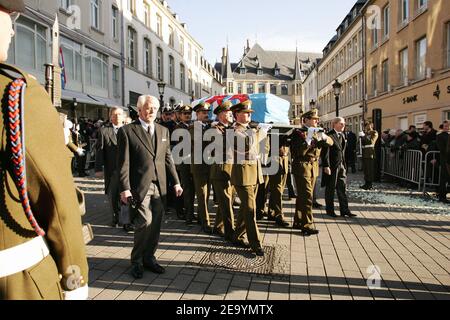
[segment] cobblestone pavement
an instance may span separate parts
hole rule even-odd
[[[315,210],[315,223],[320,232],[319,236],[303,237],[297,230],[280,228],[265,219],[259,223],[264,244],[273,253],[265,259],[269,266],[259,265],[259,272],[243,272],[229,268],[217,267],[221,263],[227,265],[226,258],[236,263],[249,263],[248,253],[236,252],[230,254],[231,247],[220,247],[222,243],[220,238],[202,233],[199,226],[188,227],[172,213],[165,215],[157,258],[168,272],[159,276],[146,271],[142,280],[135,280],[131,277],[129,260],[133,244],[133,235],[110,226],[111,219],[106,198],[103,193],[103,181],[91,178],[75,178],[78,185],[86,192],[87,214],[83,221],[93,224],[95,238],[87,247],[90,270],[90,299],[101,300],[268,300],[312,300],[433,299],[450,299],[450,216],[443,214],[429,214],[426,208],[399,207],[397,203],[394,211],[389,204],[368,202],[357,195],[361,192],[351,188],[359,182],[354,175],[350,184],[350,209],[359,216],[355,219],[329,217],[321,210]],[[292,200],[285,202],[285,215],[292,224],[294,204]],[[227,250],[227,254],[211,256],[213,246],[219,246],[219,250]],[[378,287],[376,279],[379,269],[381,280]],[[210,201],[212,214],[217,210]],[[373,191],[377,196],[386,191]],[[216,267],[211,262],[212,257],[216,263]],[[260,262],[254,261],[255,267]]]

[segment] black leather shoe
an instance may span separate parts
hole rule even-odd
[[[165,268],[164,268],[157,263],[152,263],[154,264],[144,264],[144,268],[156,274],[164,274],[165,272]]]
[[[450,204],[450,201],[445,198],[446,199],[442,198],[438,200],[440,201],[439,202],[446,204]]]
[[[239,240],[235,240],[231,243],[237,247],[245,248],[249,248],[250,247],[247,243],[246,244],[244,240],[240,239]]]
[[[308,236],[312,235],[316,235],[319,234],[319,231],[315,229],[305,228],[307,229],[303,229],[302,232],[304,235]]]
[[[352,218],[357,217],[357,215],[351,213],[351,212],[347,212],[345,213],[341,213],[341,216],[344,217],[346,216]]]
[[[303,230],[303,229],[300,224],[294,224],[292,227],[293,229],[298,230]]]
[[[276,218],[274,216],[270,215],[269,214],[267,218],[269,222],[270,221],[276,221]]]
[[[213,229],[213,234],[218,236],[223,237],[225,236],[224,232],[220,229],[216,228]]]
[[[123,229],[127,232],[134,232],[135,230],[134,226],[131,224],[127,224],[123,226]]]
[[[290,224],[282,218],[277,218],[275,221],[276,225],[281,226],[279,227],[284,227],[286,228],[290,226]]]
[[[331,217],[336,218],[338,217],[335,212],[327,212],[327,215]]]
[[[314,203],[313,204],[313,208],[316,209],[321,209],[324,207],[322,205],[316,202]]]
[[[143,271],[142,267],[138,265],[135,265],[132,267],[131,274],[135,279],[142,279],[143,277]]]
[[[298,197],[297,196],[295,193],[291,193],[288,195],[290,199],[294,199]]]
[[[213,232],[213,228],[210,226],[205,224],[205,225],[202,226],[202,231],[207,234],[212,234]]]
[[[264,257],[265,254],[263,249],[261,248],[256,248],[258,249],[254,250],[254,253],[257,255],[255,256]]]

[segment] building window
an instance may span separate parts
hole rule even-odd
[[[82,80],[82,54],[81,45],[71,40],[64,37],[60,37],[60,42],[62,53],[62,58],[64,61],[64,69],[68,85],[72,84],[72,82],[76,82],[81,84]]]
[[[174,31],[173,27],[169,25],[169,46],[174,47]],[[181,43],[181,38],[180,41]]]
[[[136,0],[128,0],[128,10],[134,15],[136,15]]]
[[[257,70],[257,74],[258,76],[262,76],[263,74],[263,69],[259,68]]]
[[[447,24],[447,29],[446,27],[447,31],[447,67],[450,68],[450,22],[448,23]]]
[[[258,93],[266,93],[266,87],[265,83],[259,83],[258,86]]]
[[[151,43],[149,39],[144,39],[144,73],[151,76],[151,70],[152,56],[152,52]]]
[[[237,92],[238,94],[242,94],[243,93],[242,88],[242,83],[238,83],[237,86]]]
[[[114,39],[117,39],[118,37],[118,25],[119,27],[118,11],[117,7],[113,6],[112,7],[112,34]]]
[[[428,0],[416,0],[417,2],[417,12],[420,13],[426,10],[428,5]]]
[[[359,101],[360,100],[359,91],[359,85],[358,78],[357,76],[353,78],[354,90],[354,99],[355,101]]]
[[[427,41],[426,37],[416,42],[416,79],[421,79],[425,77],[426,71],[426,61],[427,45]]]
[[[137,68],[137,34],[135,30],[129,26],[128,31],[128,64],[130,67]]]
[[[144,23],[148,29],[149,27],[150,29],[150,5],[148,3],[144,2]]]
[[[188,72],[188,94],[192,94],[193,92],[193,79],[192,72],[190,69]]]
[[[174,58],[171,56],[169,56],[169,84],[170,86],[174,86],[175,80],[174,82],[175,72],[175,65]]]
[[[271,84],[270,87],[270,93],[276,95],[277,93],[277,85],[275,84]]]
[[[120,97],[120,70],[119,66],[113,65],[112,72],[113,90],[114,97]]]
[[[385,39],[389,38],[390,28],[390,8],[391,7],[387,6],[383,9],[383,39]]]
[[[374,48],[378,47],[378,32],[377,25],[379,17],[377,16],[376,15],[373,19],[372,24],[372,48]]]
[[[383,85],[383,92],[389,91],[389,65],[388,60],[384,60],[382,64]]]
[[[100,30],[100,5],[99,0],[91,0],[91,26],[99,30]]]
[[[161,39],[162,37],[162,18],[159,14],[155,15],[157,16],[157,34]]]
[[[228,85],[227,93],[230,94],[234,92],[234,87],[233,82],[229,82]]]
[[[199,54],[197,50],[195,50],[195,66],[198,67],[199,65]]]
[[[400,80],[402,85],[407,85],[408,83],[408,65],[409,67],[408,60],[408,48],[406,48],[401,51],[400,52]]]
[[[242,75],[246,74],[246,68],[244,67],[240,67],[239,70],[240,70],[240,74]]]
[[[192,46],[189,42],[188,44],[188,59],[191,63],[192,61]]]
[[[15,31],[16,35],[13,39],[15,45],[10,47],[9,61],[29,71],[37,71],[38,74],[45,70],[44,64],[47,63],[47,35],[46,28],[21,16],[15,25]],[[14,51],[14,55],[10,53]]]
[[[254,94],[254,84],[250,83],[251,84],[247,84],[247,94]]]
[[[158,80],[162,81],[164,80],[163,73],[163,53],[162,49],[158,47],[157,50],[157,76]]]
[[[281,95],[288,95],[288,85],[286,84],[282,84],[281,87]]]
[[[375,97],[377,94],[377,66],[374,66],[372,69],[372,74],[371,72],[372,80],[372,93]]]
[[[102,54],[86,47],[84,56],[85,64],[85,77],[87,85],[103,89],[108,89],[108,57]]]
[[[184,57],[185,49],[185,42],[183,37],[180,37],[180,52],[182,57]]]
[[[400,25],[402,26],[407,24],[409,20],[409,1],[411,0],[399,0],[400,2]]]
[[[186,83],[185,74],[185,66],[182,64],[180,64],[180,88],[183,92],[186,90],[185,81]]]
[[[65,9],[63,10],[68,11],[70,6],[71,6],[71,0],[60,0],[60,8]]]

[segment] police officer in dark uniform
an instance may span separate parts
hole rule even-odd
[[[360,133],[360,139],[362,147],[363,168],[364,172],[364,176],[365,184],[361,188],[365,190],[372,190],[375,173],[375,165],[376,157],[375,146],[379,137],[379,135],[377,131],[373,129],[373,122],[365,122],[365,131]]]
[[[14,34],[12,23],[25,8],[23,0],[0,0],[0,73],[1,103],[4,121],[0,121],[0,131],[3,132],[0,148],[0,173],[3,178],[0,184],[0,283],[0,300],[41,300],[88,299],[88,268],[82,231],[80,207],[70,167],[70,154],[65,145],[65,140],[58,114],[52,104],[48,94],[35,78],[13,66],[4,63],[7,59],[9,45]],[[19,115],[15,117],[7,116],[9,112]],[[25,180],[21,175],[26,169]],[[10,131],[10,126],[17,128]]]

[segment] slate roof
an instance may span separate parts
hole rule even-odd
[[[239,63],[232,63],[231,67],[233,71],[233,78],[236,80],[253,80],[257,79],[266,80],[272,80],[293,81],[295,76],[296,51],[265,51],[259,44],[255,44]],[[313,62],[322,57],[322,53],[316,53],[298,52],[298,61],[300,72],[303,75]],[[242,62],[246,68],[246,74],[240,74],[239,67]],[[277,63],[280,70],[279,76],[275,76],[274,70]],[[263,71],[263,75],[257,76],[258,64],[260,64],[260,66]],[[217,63],[215,66],[216,70],[221,70],[221,63]]]

